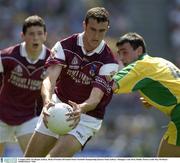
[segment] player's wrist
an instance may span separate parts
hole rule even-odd
[[[78,108],[80,113],[85,113],[81,104],[78,104]]]
[[[44,101],[44,105],[45,107],[49,105],[51,102],[52,101],[48,99]]]
[[[44,100],[44,105],[46,105],[51,101],[47,100],[45,102]]]

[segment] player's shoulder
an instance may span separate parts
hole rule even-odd
[[[64,38],[63,38],[58,42],[62,43],[73,43],[77,40],[78,34],[73,34],[68,36]]]
[[[104,43],[104,47],[103,52],[109,54],[109,55],[113,55],[113,53],[111,49],[105,41]]]
[[[78,44],[77,43],[77,40],[78,34],[74,34],[70,35],[60,39],[61,40],[57,41],[55,45],[57,46],[61,45],[63,48],[64,50],[64,48],[67,49],[74,47],[74,45]]]
[[[106,42],[104,42],[104,46],[101,51],[100,54],[102,60],[106,62],[111,62],[118,63],[117,59],[116,59],[115,55],[110,48]]]
[[[15,44],[17,45],[10,46],[6,48],[0,50],[1,55],[10,55],[15,54],[20,52],[20,44]]]
[[[162,60],[158,60],[158,58],[156,57],[150,56],[150,55],[146,53],[142,55],[141,55],[138,60],[134,62],[134,69],[135,69],[139,72],[143,72],[143,74],[148,74],[156,71],[156,69],[157,71],[160,65],[158,64],[161,64]]]

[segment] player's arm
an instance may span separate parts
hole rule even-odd
[[[44,116],[43,115],[43,120],[46,127],[47,127],[47,116],[49,116],[48,109],[49,107],[54,105],[51,101],[52,95],[54,92],[55,87],[56,83],[57,80],[61,72],[62,67],[58,65],[53,65],[49,67],[48,67],[47,71],[47,75],[43,81],[41,90],[41,94],[43,99],[44,108],[43,106],[43,112],[42,112]]]
[[[74,120],[74,123],[70,126],[75,127],[77,125],[80,119],[80,117],[81,113],[85,113],[89,111],[94,110],[96,107],[100,102],[103,97],[104,93],[102,90],[96,87],[95,86],[92,90],[90,95],[88,99],[82,103],[80,104],[74,103],[76,102],[69,101],[69,103],[72,107],[73,105],[74,111],[71,113],[66,114],[70,116],[71,117],[67,119],[68,121],[73,120]]]
[[[135,87],[138,82],[139,81],[140,81],[142,77],[141,78],[140,67],[138,64],[137,66],[133,64],[131,64],[126,67],[125,67],[116,73],[113,77],[113,82],[114,80],[113,86],[112,88],[114,93],[116,94],[127,93],[133,92]]]
[[[60,42],[58,41],[53,47],[51,50],[53,54],[49,59],[47,63],[51,65],[51,66],[48,67],[47,71],[47,75],[43,82],[41,92],[44,104],[45,105],[49,103],[50,103],[52,96],[53,92],[54,94],[55,85],[56,87],[56,82],[61,72],[63,66],[61,62],[62,62],[65,60],[65,56],[64,51],[62,47]],[[52,63],[59,63],[57,64],[50,64]],[[61,61],[60,63],[59,61],[60,59]]]
[[[79,108],[81,113],[85,113],[89,111],[94,110],[96,107],[100,102],[104,94],[104,92],[100,89],[96,87],[95,86],[92,90],[90,95],[88,99],[82,103],[78,105]]]
[[[61,72],[62,68],[62,66],[58,65],[53,65],[49,67],[48,67],[47,71],[47,75],[43,81],[42,86],[41,92],[43,100],[44,105],[48,104],[49,103],[50,103],[52,96],[53,92],[54,94],[55,85],[56,87],[56,82]]]

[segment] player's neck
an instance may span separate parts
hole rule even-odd
[[[37,50],[39,51],[35,50],[27,49],[26,50],[28,58],[29,59],[32,61],[33,61],[37,60],[42,50],[43,49]]]
[[[95,48],[90,45],[87,40],[86,36],[84,34],[83,39],[84,50],[88,53],[94,50]]]

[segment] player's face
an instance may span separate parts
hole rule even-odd
[[[96,19],[91,18],[89,19],[87,24],[85,24],[85,21],[83,25],[84,25],[84,30],[85,34],[83,39],[85,48],[87,51],[91,51],[98,47],[101,42],[104,38],[107,31],[109,27],[108,24],[108,22],[100,22],[98,23]]]
[[[26,49],[31,52],[33,53],[34,52],[40,52],[42,48],[42,44],[46,41],[47,34],[48,33],[44,32],[44,28],[39,26],[32,26],[28,28],[27,29],[25,35],[23,32],[22,34],[22,38],[26,43]]]
[[[137,59],[139,54],[139,50],[138,47],[135,51],[133,48],[130,44],[131,43],[125,43],[123,44],[118,46],[118,48],[117,52],[119,56],[119,58],[122,62],[124,65],[125,66],[129,64]]]

